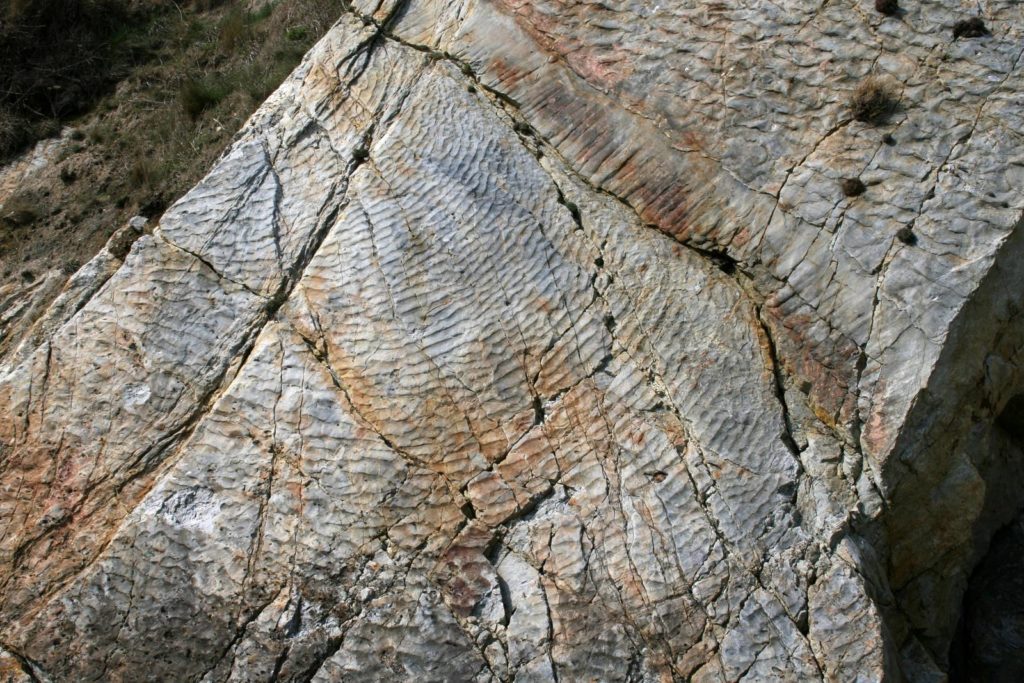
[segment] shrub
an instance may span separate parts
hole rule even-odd
[[[212,79],[188,79],[181,87],[179,91],[179,102],[183,110],[193,121],[204,111],[215,106],[231,92],[231,88],[227,83]]]
[[[892,87],[884,81],[876,77],[869,77],[861,81],[852,93],[849,103],[852,116],[856,120],[872,124],[878,124],[884,122],[898,107],[898,97]]]
[[[285,35],[288,40],[293,41],[305,41],[308,36],[308,30],[303,26],[293,26],[286,29]]]
[[[255,23],[262,21],[270,17],[273,12],[276,3],[268,1],[263,3],[260,7],[250,14],[251,21]]]

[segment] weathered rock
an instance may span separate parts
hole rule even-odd
[[[580,4],[411,0],[353,7],[255,116],[210,174],[122,257],[112,248],[85,267],[93,269],[7,357],[0,383],[0,460],[0,638],[16,671],[57,680],[828,680],[931,679],[947,670],[960,597],[991,536],[1022,504],[1018,405],[1024,388],[1024,231],[1021,224],[1021,8],[994,2],[985,15],[993,35],[950,43],[946,37],[961,13],[951,2],[913,6],[890,18],[850,3]],[[898,81],[900,107],[881,128],[852,120],[847,97],[869,73]],[[865,192],[844,197],[841,179],[861,178]]]

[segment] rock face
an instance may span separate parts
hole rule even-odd
[[[12,680],[409,680],[536,681],[939,680],[948,670],[962,595],[991,538],[1024,504],[1024,203],[1023,10],[1010,0],[982,4],[989,35],[952,39],[965,10],[951,1],[911,3],[891,17],[851,2],[699,3],[386,0],[355,4],[253,118],[209,175],[124,255],[105,250],[78,275],[46,317],[5,352],[0,401],[0,671]],[[886,122],[854,121],[847,102],[860,81],[878,76],[900,102]],[[993,628],[958,638],[957,663],[1014,655]],[[998,577],[1005,539],[985,558],[983,576]],[[970,624],[1000,606],[971,600]],[[861,178],[865,192],[845,197],[845,178]]]

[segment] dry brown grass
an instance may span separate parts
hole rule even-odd
[[[39,217],[39,205],[31,196],[24,194],[19,194],[10,197],[5,201],[0,212],[0,221],[10,227],[23,227],[33,224]]]
[[[877,77],[867,77],[859,83],[850,97],[849,106],[851,114],[855,120],[871,124],[877,124],[884,123],[898,108],[898,96],[893,86],[885,80]]]

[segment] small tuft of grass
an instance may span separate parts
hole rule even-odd
[[[865,184],[858,178],[846,178],[841,181],[840,185],[844,195],[848,197],[854,197],[863,194],[866,190]]]
[[[849,106],[852,115],[855,120],[871,124],[881,124],[898,108],[898,97],[891,85],[878,77],[868,77],[859,83],[850,97]]]
[[[907,245],[913,245],[917,243],[917,238],[912,229],[908,226],[904,226],[897,231],[896,238],[901,242]]]
[[[288,41],[305,41],[308,37],[308,30],[303,26],[291,26],[286,29],[285,36]]]
[[[887,16],[893,16],[899,14],[899,6],[897,0],[875,0],[875,9],[880,13]]]
[[[138,187],[147,188],[151,188],[157,185],[159,180],[163,178],[165,174],[165,169],[158,162],[148,155],[138,154],[133,161],[129,169],[129,178],[132,184]]]
[[[954,24],[953,31],[954,40],[962,37],[967,38],[983,37],[990,34],[981,17],[971,17],[971,18],[959,21]]]
[[[103,144],[111,140],[115,137],[111,128],[111,127],[99,121],[88,130],[88,141],[95,145]]]

